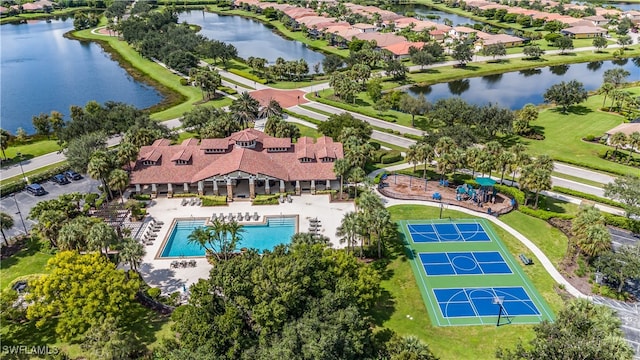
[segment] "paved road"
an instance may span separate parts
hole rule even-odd
[[[606,184],[614,181],[616,178],[610,175],[566,164],[562,163],[554,162],[554,171],[565,174],[587,179],[601,183]]]

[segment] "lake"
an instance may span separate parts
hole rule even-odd
[[[313,65],[322,62],[324,55],[309,49],[302,43],[285,39],[272,32],[272,30],[260,22],[238,16],[223,16],[213,13],[197,11],[179,13],[179,21],[201,26],[200,34],[208,38],[233,44],[237,48],[239,56],[245,59],[249,57],[255,57],[266,58],[270,65],[274,63],[279,56],[288,61],[303,59],[308,63],[310,69],[313,69]]]
[[[20,126],[29,133],[33,133],[32,116],[57,110],[67,116],[71,105],[83,105],[92,99],[102,103],[110,100],[124,102],[143,108],[152,106],[162,101],[162,95],[153,87],[136,81],[96,43],[85,43],[65,38],[63,34],[73,29],[73,19],[69,18],[65,20],[39,21],[26,24],[3,24],[0,29],[0,70],[1,74],[0,89],[0,98],[1,106],[0,115],[2,128],[14,133]]]
[[[631,59],[615,64],[611,61],[564,65],[534,69],[460,80],[423,87],[412,87],[406,91],[415,97],[423,93],[431,103],[443,98],[458,96],[471,104],[484,105],[490,103],[495,103],[514,110],[522,108],[526,103],[540,104],[544,102],[543,95],[547,88],[562,81],[578,80],[584,84],[585,88],[589,91],[598,89],[602,84],[604,71],[617,67],[622,67],[631,73],[627,81],[640,81],[640,68]],[[639,65],[640,61],[636,61]]]
[[[454,26],[465,24],[483,24],[482,22],[476,21],[467,17],[442,11],[424,5],[416,4],[411,5],[398,5],[391,8],[392,11],[401,14],[408,12],[414,12],[417,17],[444,25],[445,19],[449,19]]]

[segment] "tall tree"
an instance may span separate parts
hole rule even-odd
[[[119,191],[121,199],[121,203],[124,204],[123,191],[128,187],[129,183],[129,174],[125,171],[121,169],[113,169],[109,174],[108,180],[108,184],[109,188]]]
[[[588,299],[577,299],[568,303],[564,309],[559,312],[554,322],[544,321],[534,327],[535,336],[526,346],[520,343],[513,349],[499,348],[496,355],[498,359],[588,359],[611,360],[631,360],[633,356],[633,351],[626,342],[620,329],[620,320],[612,309],[605,306],[593,304]]]
[[[9,246],[8,240],[4,231],[7,230],[11,229],[14,225],[14,221],[12,217],[8,214],[4,212],[0,212],[0,233],[1,233],[6,246]]]
[[[89,251],[97,251],[106,256],[108,256],[109,249],[117,243],[118,237],[113,227],[102,221],[95,224],[91,227],[87,236],[87,247]]]
[[[543,95],[545,102],[550,103],[554,103],[562,107],[562,112],[565,114],[569,106],[582,102],[588,98],[588,93],[585,89],[583,84],[575,80],[572,80],[568,82],[563,81],[558,84],[556,84],[547,89]]]
[[[101,181],[104,188],[105,193],[110,194],[110,198],[112,197],[110,188],[108,185],[108,176],[111,171],[113,167],[111,161],[109,153],[107,151],[99,150],[92,153],[87,166],[87,174],[91,177],[97,180]]]
[[[128,264],[133,271],[138,272],[138,269],[141,264],[146,251],[144,247],[141,243],[134,239],[130,238],[125,238],[121,241],[118,257],[120,262]]]
[[[605,192],[604,196],[616,199],[622,203],[626,212],[626,217],[640,216],[640,177],[636,176],[617,177],[613,183],[606,184],[604,187]]]
[[[424,95],[418,97],[414,97],[408,94],[404,94],[401,98],[399,106],[401,111],[411,114],[411,126],[415,128],[415,115],[422,115],[427,112],[430,106]]]
[[[608,41],[605,37],[601,36],[598,36],[594,38],[592,42],[593,47],[596,49],[596,52],[600,52],[600,51],[608,46]]]
[[[124,325],[136,317],[133,314],[135,306],[135,294],[141,285],[137,276],[127,276],[105,257],[96,253],[83,255],[70,251],[64,251],[56,254],[47,264],[48,274],[43,275],[31,281],[26,299],[28,304],[27,313],[28,319],[37,319],[36,326],[40,327],[51,324],[55,326],[56,332],[62,339],[70,339],[83,334],[93,325],[103,322],[106,318],[111,317],[117,320],[116,325]]]
[[[613,84],[615,88],[619,88],[621,85],[625,83],[627,78],[632,74],[623,68],[617,67],[612,69],[606,70],[603,74],[603,83],[609,83]]]
[[[0,148],[2,152],[4,160],[8,159],[7,158],[5,151],[8,147],[8,143],[11,137],[11,135],[8,131],[4,129],[0,129]]]
[[[248,92],[244,91],[237,99],[233,101],[229,108],[232,113],[234,118],[240,123],[243,128],[246,128],[249,122],[254,121],[257,117],[259,108],[259,104],[257,100],[250,96]]]
[[[429,144],[425,142],[418,142],[416,152],[417,150],[417,156],[422,163],[423,161],[423,178],[426,179],[426,173],[427,167],[435,157],[434,148]]]
[[[609,140],[609,144],[614,147],[614,151],[612,152],[611,156],[612,160],[616,155],[620,147],[626,145],[627,141],[627,137],[625,133],[621,132],[617,132],[611,136]]]
[[[465,42],[459,41],[454,45],[453,50],[451,55],[454,60],[458,61],[460,67],[464,67],[469,62],[473,59],[474,52],[472,48],[472,45]]]
[[[333,168],[334,172],[340,179],[340,199],[343,199],[343,189],[344,177],[348,174],[351,169],[351,164],[345,159],[338,159],[334,162],[334,166]]]
[[[593,206],[585,206],[580,208],[576,217],[572,222],[572,228],[573,238],[570,242],[578,248],[581,252],[590,257],[594,257],[611,249],[611,238],[605,226],[604,218],[600,211]]]

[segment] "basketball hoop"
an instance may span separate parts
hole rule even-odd
[[[498,318],[496,325],[496,326],[500,326],[500,322],[503,311],[503,307],[504,297],[502,296],[495,296],[492,301],[492,304],[497,305],[498,305],[499,309]]]

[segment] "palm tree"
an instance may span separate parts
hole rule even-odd
[[[536,194],[534,208],[537,209],[539,197],[539,193],[544,190],[549,190],[551,187],[551,172],[544,168],[538,166],[534,163],[535,164],[528,165],[523,168],[520,178],[520,186]]]
[[[118,190],[120,194],[121,199],[121,203],[124,204],[123,192],[129,184],[129,176],[125,170],[119,169],[114,169],[109,175],[109,180],[108,184],[110,188]]]
[[[439,139],[435,145],[434,150],[437,156],[437,163],[438,169],[441,173],[441,178],[444,179],[446,172],[450,169],[451,165],[451,158],[449,155],[455,146],[455,142],[450,137],[444,136]]]
[[[124,142],[120,143],[118,147],[117,155],[118,161],[121,165],[126,165],[128,170],[132,172],[131,162],[136,160],[138,155],[139,150],[136,146],[129,142]]]
[[[500,143],[496,141],[491,141],[486,144],[485,150],[488,154],[488,162],[487,167],[488,165],[489,176],[491,177],[493,171],[496,167],[500,154],[504,151]]]
[[[367,162],[371,157],[374,150],[370,143],[365,143],[363,144],[358,144],[351,146],[347,148],[345,154],[345,158],[349,162],[351,166],[356,167],[364,168]]]
[[[57,237],[57,241],[59,250],[70,250],[83,251],[87,250],[87,243],[89,230],[93,226],[94,222],[85,217],[78,217],[64,224],[60,229]]]
[[[500,182],[502,185],[504,178],[505,172],[506,172],[513,167],[515,160],[515,154],[509,151],[502,151],[498,157],[497,159],[497,163],[498,167],[501,171],[501,175]]]
[[[259,111],[259,116],[262,118],[268,118],[272,116],[279,116],[281,115],[283,111],[281,106],[278,101],[274,99],[270,99],[269,103],[265,106]]]
[[[349,253],[352,246],[355,245],[355,242],[358,230],[357,212],[349,212],[342,218],[341,225],[337,228],[336,235],[341,238],[340,243],[346,242],[347,246],[346,248],[346,252]]]
[[[248,92],[244,91],[237,99],[233,101],[229,108],[233,114],[234,118],[240,123],[243,128],[246,128],[249,122],[255,120],[258,113],[259,108],[259,104],[257,100],[250,96]]]
[[[0,148],[2,152],[4,160],[8,159],[7,158],[5,151],[8,146],[8,142],[11,136],[11,135],[7,130],[1,129],[0,130]]]
[[[635,131],[628,136],[628,144],[630,148],[629,151],[630,152],[629,157],[629,161],[630,163],[633,159],[633,155],[635,151],[635,149],[640,149],[640,133],[639,131]]]
[[[88,234],[87,239],[87,246],[88,250],[102,252],[104,248],[104,255],[107,256],[109,247],[113,245],[118,241],[118,237],[114,229],[105,222],[98,222],[91,227]]]
[[[602,94],[604,95],[603,100],[603,104],[602,106],[604,109],[607,96],[611,93],[611,91],[615,89],[615,87],[612,83],[606,82],[604,82],[598,90],[598,94]]]
[[[129,264],[130,268],[136,272],[138,272],[138,268],[142,262],[142,258],[145,256],[146,252],[144,246],[140,243],[134,239],[128,237],[123,239],[121,248],[119,253],[119,257],[120,261]]]
[[[8,240],[5,234],[4,230],[7,230],[11,229],[14,225],[14,221],[12,217],[8,214],[3,212],[0,212],[0,231],[4,240],[6,246],[9,246]]]
[[[105,192],[109,193],[110,198],[112,198],[111,190],[108,186],[106,179],[112,168],[110,161],[109,156],[106,151],[98,150],[93,153],[90,158],[87,168],[87,172],[89,176],[97,180],[101,181],[104,187]]]
[[[357,198],[357,190],[358,184],[366,178],[366,174],[364,170],[362,168],[356,167],[349,172],[349,174],[347,180],[349,183],[353,183],[355,185],[355,189],[354,198]]]
[[[590,257],[595,257],[607,251],[611,251],[611,235],[605,226],[601,224],[593,224],[588,226],[585,232],[585,237],[577,239],[577,244],[584,254]]]
[[[50,242],[51,247],[58,247],[57,239],[59,231],[62,226],[68,218],[64,212],[60,210],[43,210],[37,218],[37,224],[36,226],[39,233],[46,239]]]
[[[406,159],[409,163],[413,165],[413,172],[415,173],[416,169],[416,165],[421,161],[420,155],[418,152],[418,143],[416,143],[411,145],[408,149],[406,153]]]
[[[604,247],[602,243],[598,243],[603,241],[601,231],[592,229],[592,227],[600,227],[606,229],[604,226],[604,218],[601,212],[594,206],[584,206],[579,209],[577,216],[572,221],[572,226],[571,230],[574,236],[571,239],[572,245],[578,247],[581,251],[589,256],[597,252]],[[610,247],[610,236],[607,243]],[[572,251],[568,251],[568,253],[575,253]]]
[[[422,161],[424,166],[423,171],[423,178],[426,179],[427,166],[433,159],[435,154],[432,146],[425,142],[421,142],[423,143],[418,143],[418,147],[417,150],[420,161]]]
[[[620,146],[624,146],[627,142],[627,138],[625,134],[621,132],[616,132],[618,133],[613,134],[609,140],[609,145],[614,146],[614,150],[611,156],[611,159],[615,158],[616,153],[617,153]]]
[[[207,253],[211,254],[215,254],[215,250],[212,245],[212,236],[211,227],[197,227],[187,236],[187,242],[191,244],[196,244],[201,246]],[[220,221],[216,219],[215,221]]]
[[[241,225],[236,221],[234,220],[230,222],[225,224],[226,226],[222,229],[226,232],[223,236],[224,242],[221,247],[223,248],[223,255],[226,261],[231,254],[235,251],[242,238],[241,233],[245,232],[242,225]],[[226,236],[227,232],[229,235],[229,240],[228,242]]]
[[[389,212],[384,208],[376,208],[371,215],[371,227],[377,238],[378,258],[382,257],[381,249],[382,243],[382,238],[383,230],[391,221]]]
[[[344,176],[350,171],[351,167],[351,166],[347,161],[347,160],[343,158],[344,159],[338,159],[334,162],[334,166],[333,169],[335,174],[340,177],[340,200],[344,199],[343,198],[343,190]]]

